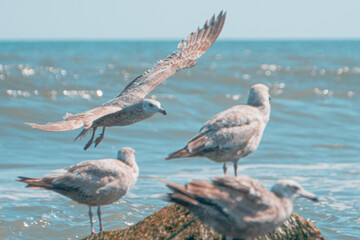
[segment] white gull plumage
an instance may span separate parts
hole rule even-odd
[[[130,125],[148,118],[159,112],[165,115],[167,114],[158,101],[144,97],[163,81],[177,72],[182,69],[194,67],[197,64],[195,60],[204,54],[216,40],[221,32],[226,18],[226,12],[221,11],[219,15],[215,19],[215,15],[200,29],[192,33],[178,44],[178,49],[164,60],[160,60],[154,67],[138,77],[126,86],[124,90],[115,98],[103,104],[103,105],[81,113],[73,114],[66,114],[63,121],[45,124],[27,123],[32,127],[48,131],[67,131],[77,129],[84,126],[83,130],[75,139],[82,137],[90,130],[93,130],[91,138],[83,149],[88,149],[94,141],[96,147],[103,139],[106,127]],[[98,127],[103,127],[101,135],[94,140],[95,133]]]
[[[166,160],[175,158],[204,156],[214,161],[224,163],[224,174],[227,171],[226,162],[233,162],[234,166],[235,175],[237,175],[237,166],[239,159],[248,155],[256,150],[261,140],[265,128],[270,116],[270,103],[269,88],[263,84],[256,84],[251,87],[248,99],[247,105],[238,105],[219,113],[206,122],[204,126],[201,128],[200,133],[191,140],[188,143],[184,148],[169,155]]]
[[[103,231],[101,216],[100,206],[110,204],[118,200],[126,194],[135,183],[139,173],[139,169],[135,159],[135,152],[133,148],[125,147],[119,150],[117,159],[111,159],[89,160],[70,166],[64,169],[60,169],[51,174],[45,176],[41,178],[36,178],[18,177],[17,181],[26,183],[28,188],[35,188],[51,190],[61,194],[81,204],[85,204],[89,206],[89,215],[91,226],[91,232],[95,233],[93,225],[91,207],[98,206],[97,212],[100,225],[100,231]]]
[[[166,184],[174,193],[168,194],[169,200],[180,204],[186,207],[204,223],[212,227],[218,232],[230,238],[248,239],[252,239],[270,232],[289,218],[293,210],[293,202],[296,197],[304,197],[316,202],[318,201],[314,194],[304,190],[298,183],[292,180],[279,180],[269,192],[259,181],[246,176],[239,176],[237,177],[227,177],[213,178],[212,183],[200,181],[192,181],[184,186],[172,183]]]

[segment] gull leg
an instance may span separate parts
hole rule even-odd
[[[93,127],[92,137],[91,138],[86,145],[85,144],[84,150],[86,150],[92,145],[94,138],[97,128],[98,127]]]
[[[95,234],[94,227],[93,223],[92,216],[91,206],[89,206],[89,214],[91,229],[91,234]]]
[[[79,137],[82,138],[86,135],[89,130],[90,129],[83,129],[80,133],[73,141],[75,142]]]
[[[101,132],[100,136],[95,139],[95,147],[101,142],[104,137],[105,129],[105,127],[103,127],[102,134]]]
[[[99,221],[100,227],[100,232],[104,231],[103,230],[102,222],[101,217],[101,213],[100,206],[98,206],[97,213]]]
[[[223,167],[224,175],[226,175],[227,171],[226,163],[225,161]]]
[[[238,161],[235,161],[234,164],[234,168],[235,176],[237,176],[237,175]]]

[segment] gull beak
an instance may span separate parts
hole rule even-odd
[[[315,194],[314,194],[303,189],[299,192],[299,196],[302,197],[307,198],[315,202],[319,202],[319,201]]]
[[[167,115],[167,112],[162,108],[160,108],[159,111],[161,114],[166,115]]]

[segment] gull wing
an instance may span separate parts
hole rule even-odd
[[[256,208],[256,211],[270,207],[269,206],[269,202],[267,201],[269,192],[258,180],[246,176],[232,177],[228,177],[224,177],[214,178],[212,180],[214,185],[225,189],[229,193],[233,192],[232,194],[238,195],[237,202],[239,203],[247,205],[246,209],[250,211],[254,208]],[[241,199],[239,198],[241,195]]]
[[[238,105],[217,114],[205,123],[203,127],[201,128],[200,133],[190,140],[184,148],[170,154],[165,160],[176,158],[195,156],[201,156],[206,152],[210,152],[225,148],[242,149],[254,135],[258,132],[261,125],[261,114],[257,108],[246,105]]]
[[[259,181],[250,178],[246,176],[240,176],[238,177],[228,177],[214,178],[212,183],[192,180],[191,182],[183,186],[177,184],[169,183],[166,185],[174,192],[167,195],[169,200],[183,205],[188,208],[205,223],[213,227],[218,231],[223,232],[238,232],[246,231],[250,223],[247,219],[248,216],[254,216],[273,209],[271,199],[271,195]]]
[[[212,183],[194,180],[184,186],[172,183],[167,183],[167,186],[176,193],[187,196],[189,198],[193,199],[192,203],[199,204],[199,203],[208,204],[216,204],[223,208],[225,207],[229,209],[235,208],[239,208],[238,203],[245,204],[244,209],[246,211],[251,211],[248,205],[257,205],[257,207],[261,206],[265,208],[269,207],[266,200],[269,192],[260,182],[247,176],[229,177],[225,176],[225,177],[212,178]]]
[[[116,105],[112,105],[97,107],[81,113],[73,114],[67,113],[64,117],[64,121],[55,122],[51,122],[46,124],[26,123],[32,127],[47,131],[67,131],[77,129],[83,126],[87,129],[89,129],[94,121],[106,115],[121,111],[124,104],[118,104]]]
[[[125,180],[128,169],[127,165],[115,159],[102,159],[100,160],[90,160],[79,163],[66,168],[57,176],[52,174],[46,176],[43,178],[52,178],[52,182],[51,182],[53,186],[52,190],[60,190],[68,192],[71,194],[73,192],[80,192],[85,196],[90,197],[98,190],[105,187],[113,182],[118,181],[122,179]],[[116,165],[121,165],[121,168],[117,167],[115,168]]]
[[[198,28],[196,32],[193,32],[178,44],[178,49],[164,60],[160,60],[154,67],[138,77],[130,83],[127,86],[120,94],[118,97],[107,103],[108,104],[114,104],[119,100],[139,99],[144,97],[163,81],[174,74],[181,69],[190,68],[196,65],[195,60],[204,54],[216,40],[222,30],[226,16],[226,12],[221,11],[219,15],[215,19],[215,14],[208,22],[207,20],[202,29]]]
[[[259,121],[254,121],[246,124],[215,128],[208,129],[200,133],[188,142],[184,148],[177,151],[168,155],[164,160],[170,160],[170,159],[187,157],[196,156],[202,156],[206,153],[211,152],[222,149],[242,149],[254,135],[258,129],[260,124]]]
[[[259,121],[262,116],[258,109],[254,107],[246,105],[237,105],[217,114],[207,121],[201,129],[200,128],[200,133],[205,132],[211,130],[215,130],[223,128],[228,128],[246,125],[250,124],[255,121]]]
[[[208,152],[215,151],[219,149],[241,149],[245,147],[250,139],[253,137],[258,130],[259,122],[255,121],[250,123],[239,126],[224,127],[224,128],[208,130],[207,132],[202,133],[188,143],[187,147],[192,154],[196,155],[202,152]]]

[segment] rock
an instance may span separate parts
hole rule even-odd
[[[150,240],[159,239],[190,239],[194,240],[199,239],[215,239],[219,240],[224,239],[222,235],[216,232],[211,228],[203,224],[185,208],[177,204],[173,204],[162,209],[142,220],[136,224],[125,229],[121,229],[113,231],[108,231],[95,235],[88,236],[83,240],[98,240],[102,239],[107,240],[130,239],[146,239]],[[258,238],[258,240],[273,240],[294,239],[298,240],[309,239],[318,239],[325,240],[326,238],[322,237],[320,231],[310,222],[302,218],[299,214],[293,213],[291,217],[273,232]]]

